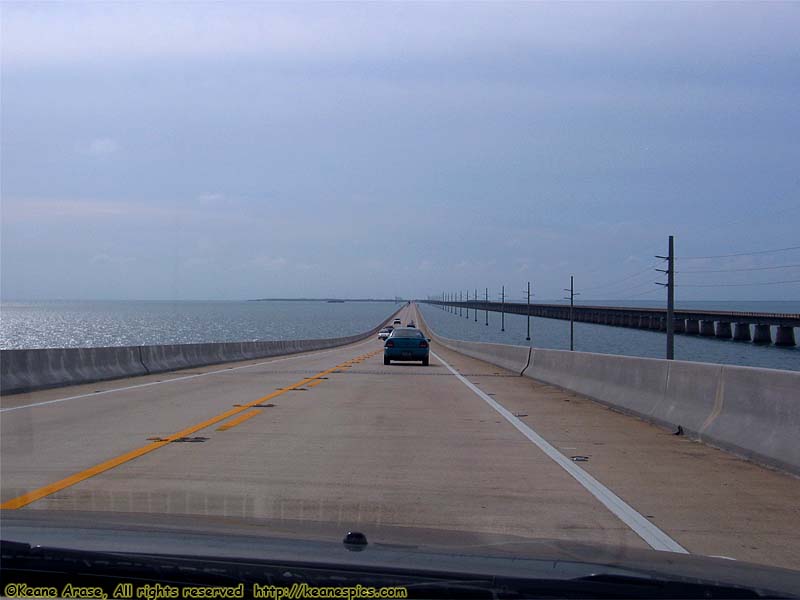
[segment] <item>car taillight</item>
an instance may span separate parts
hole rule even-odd
[[[419,347],[422,348],[427,348],[428,346],[428,345],[427,341],[424,340],[420,342]]]
[[[394,341],[390,340],[389,340],[385,343],[385,347],[394,347]]]

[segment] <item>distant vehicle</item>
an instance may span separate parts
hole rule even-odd
[[[415,328],[405,327],[407,328],[395,328],[387,339],[384,346],[384,364],[389,365],[392,360],[399,361],[421,361],[423,366],[428,366],[429,362],[429,339],[425,337],[421,331]]]
[[[396,325],[401,326],[402,324],[401,320],[399,318],[395,318],[393,322],[393,325]]]
[[[411,328],[415,328],[416,326],[413,320],[407,324],[407,327]]]
[[[390,334],[392,330],[392,329],[387,327],[382,329],[381,329],[378,334],[378,338],[382,340],[384,340],[389,337]]]

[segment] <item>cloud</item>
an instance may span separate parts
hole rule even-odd
[[[114,219],[135,217],[152,218],[174,217],[183,213],[171,207],[155,206],[143,203],[107,200],[63,199],[44,199],[16,198],[4,199],[3,208],[3,219],[21,220],[34,220],[60,218],[79,219],[109,218]]]
[[[457,9],[447,3],[412,4],[346,4],[320,5],[205,3],[184,4],[150,3],[8,3],[4,5],[3,58],[5,65],[80,62],[110,62],[126,59],[186,58],[216,56],[248,56],[349,61],[366,55],[379,60],[401,56],[462,55],[480,48],[486,53],[516,53],[521,48],[571,49],[576,50],[635,49],[635,54],[669,51],[693,58],[692,46],[701,44],[719,60],[737,60],[744,54],[739,39],[769,51],[782,50],[781,40],[792,37],[797,18],[792,6],[773,3],[764,6],[754,3],[719,8],[698,3],[665,7],[624,4],[530,3],[492,5],[492,3],[458,5]],[[714,35],[710,24],[735,30],[738,34],[725,39]]]
[[[109,138],[95,138],[88,142],[79,145],[79,150],[83,153],[87,155],[100,158],[107,157],[117,154],[120,149],[120,145],[116,140]]]
[[[136,261],[136,258],[130,257],[116,256],[103,253],[92,256],[89,262],[93,265],[97,265],[118,266],[128,264]]]
[[[205,206],[217,204],[225,200],[225,196],[223,194],[214,192],[207,192],[199,195],[197,199],[200,204]]]
[[[288,263],[287,259],[283,257],[259,256],[260,257],[255,257],[250,261],[250,265],[266,271],[277,271],[282,270],[287,267]]]

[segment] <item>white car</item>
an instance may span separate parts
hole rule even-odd
[[[393,325],[398,326],[402,326],[402,323],[400,319],[398,318],[393,320]]]
[[[390,334],[392,330],[388,328],[384,328],[379,331],[378,335],[378,339],[383,340],[384,340],[389,337]]]

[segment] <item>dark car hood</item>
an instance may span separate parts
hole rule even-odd
[[[692,580],[773,591],[800,597],[800,572],[719,558],[661,552],[645,549],[583,544],[547,539],[528,539],[509,535],[349,523],[325,523],[310,521],[246,519],[209,516],[183,516],[134,513],[23,510],[1,512],[2,539],[36,545],[91,551],[140,553],[284,561],[296,561],[411,570],[480,573],[502,576],[565,579],[600,574],[647,576]],[[362,531],[369,542],[363,551],[352,551],[343,545],[342,538],[350,530]]]

